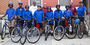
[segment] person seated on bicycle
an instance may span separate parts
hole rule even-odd
[[[55,22],[55,28],[58,24],[59,19],[63,17],[63,13],[61,9],[60,11],[60,5],[56,5],[56,9],[57,8],[54,12],[54,16]]]
[[[44,18],[44,13],[42,9],[41,10],[41,5],[37,5],[37,9],[38,8],[34,13],[34,17],[36,21],[36,27],[40,29],[40,34],[42,34],[44,30],[42,30],[43,26]]]
[[[52,10],[51,12],[51,7],[49,6],[48,5],[46,15],[45,16],[47,20],[47,24],[49,20],[49,24],[51,27],[51,32],[53,32],[53,20],[54,16]]]
[[[2,18],[1,16],[1,19],[7,15],[8,15],[9,25],[10,33],[11,35],[11,32],[14,27],[14,23],[15,19],[14,21],[15,15],[15,9],[13,7],[13,2],[9,2],[8,5],[9,9],[7,9],[5,14]]]
[[[24,20],[20,20],[23,19],[23,14],[25,10],[22,6],[24,4],[21,2],[17,3],[19,4],[19,6],[16,10],[17,21],[18,19],[17,23],[21,23],[20,24],[22,30],[23,26]]]
[[[23,14],[23,19],[25,19],[26,20],[28,24],[28,28],[30,28],[32,24],[31,19],[32,21],[32,13],[33,12],[29,11],[29,6],[27,4],[25,7],[25,10]]]
[[[84,6],[82,1],[79,2],[79,7],[77,9],[78,19],[79,17],[80,21],[84,22],[84,16],[86,16],[86,7]]]
[[[71,16],[73,16],[72,12],[73,11],[69,10],[69,5],[66,5],[65,9],[66,8],[65,12],[64,10],[64,15],[67,21],[70,19],[71,20]],[[65,20],[65,26],[67,26],[67,22]],[[71,22],[72,21],[70,21],[70,22]]]

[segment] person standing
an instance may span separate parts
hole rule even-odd
[[[82,29],[80,30],[84,32],[84,35],[85,33],[88,37],[88,31],[86,31],[84,27],[85,27],[84,21],[86,14],[86,7],[84,6],[82,0],[80,3],[79,1],[79,6],[77,10],[78,18],[81,20],[79,21],[83,23],[83,27],[82,24],[80,29]]]
[[[40,29],[40,33],[42,36],[43,30],[44,32],[43,27],[44,17],[44,13],[42,9],[41,10],[41,5],[36,6],[39,8],[34,12],[34,18],[36,21],[36,27]]]
[[[9,8],[7,9],[5,15],[1,17],[0,16],[1,19],[7,15],[8,15],[9,27],[10,31],[9,29],[10,33],[10,35],[14,27],[14,24],[15,20],[14,20],[16,15],[15,14],[15,9],[13,7],[13,2],[9,2],[8,5]]]
[[[32,6],[30,7],[30,11],[32,11],[32,15],[34,15],[34,13],[37,9],[37,6],[35,1],[34,1]]]
[[[69,10],[71,10],[73,14],[73,16],[76,16],[77,15],[77,11],[75,7],[71,4],[73,4],[71,1],[70,5]]]
[[[22,30],[23,26],[24,20],[22,20],[20,19],[23,19],[23,14],[25,10],[22,6],[23,4],[23,2],[19,2],[19,4],[18,2],[19,6],[16,10],[16,12],[17,20],[19,20],[21,21],[16,21],[19,23],[20,23],[21,28]]]

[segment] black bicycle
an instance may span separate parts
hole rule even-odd
[[[59,41],[60,40],[64,37],[64,31],[65,33],[64,28],[60,23],[62,22],[62,19],[59,19],[58,24],[55,28],[53,35],[55,40]]]
[[[73,28],[72,24],[71,23],[71,18],[70,17],[65,19],[66,20],[68,25],[65,27],[65,32],[66,38],[67,36],[70,40],[71,39],[75,38],[77,33],[75,32],[78,32],[74,29]]]
[[[40,32],[38,28],[36,26],[35,28],[34,20],[32,20],[32,24],[31,28],[27,31],[27,35],[26,35],[28,42],[33,44],[39,41],[40,37]]]

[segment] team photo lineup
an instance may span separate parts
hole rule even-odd
[[[88,36],[88,31],[86,30],[88,30],[86,22],[85,17],[87,14],[87,10],[82,1],[79,2],[77,10],[72,4],[72,2],[68,5],[69,4],[65,5],[65,9],[64,11],[60,9],[61,5],[57,4],[55,8],[57,9],[54,11],[53,11],[51,6],[47,6],[47,5],[45,2],[43,6],[40,4],[36,4],[35,0],[34,2],[33,0],[33,5],[31,6],[27,5],[26,4],[24,8],[23,6],[23,2],[19,1],[21,2],[18,2],[18,6],[15,10],[13,7],[14,7],[14,3],[13,2],[9,2],[8,4],[8,8],[5,13],[3,17],[2,15],[0,18],[1,20],[5,20],[1,33],[1,39],[4,40],[6,33],[6,32],[4,31],[9,30],[9,33],[8,33],[10,36],[12,42],[16,43],[20,41],[21,44],[24,44],[26,41],[27,39],[28,42],[33,44],[39,41],[40,38],[43,34],[45,37],[44,41],[45,40],[46,41],[48,40],[48,36],[50,35],[57,41],[61,41],[59,40],[63,39],[64,35],[69,39],[74,39],[77,35],[79,39],[82,39],[85,33],[86,36]],[[7,16],[7,19],[4,19],[5,16]]]

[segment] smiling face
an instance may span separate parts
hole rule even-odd
[[[79,3],[80,8],[82,5],[83,7],[83,3]]]
[[[22,7],[23,4],[19,4],[19,7]]]
[[[41,7],[40,6],[36,7],[39,9],[37,10],[41,10]]]
[[[8,5],[9,8],[13,8],[13,5]]]

